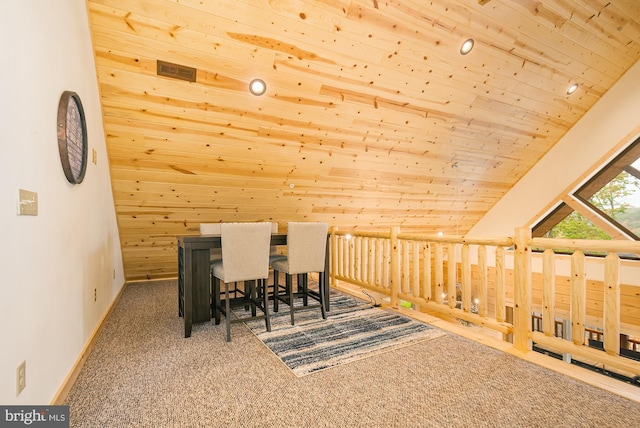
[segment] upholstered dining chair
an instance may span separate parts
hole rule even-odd
[[[200,223],[199,227],[200,229],[200,235],[220,235],[220,227],[221,223]],[[278,246],[271,246],[271,249],[269,257],[270,262],[273,261],[286,258],[286,256],[278,253]],[[221,249],[211,249],[211,263],[217,262],[221,260]],[[277,222],[271,222],[271,233],[274,234],[278,233],[279,226]]]
[[[284,259],[272,261],[271,265],[274,271],[274,311],[278,311],[278,301],[288,304],[290,311],[291,325],[294,325],[294,312],[307,309],[320,308],[323,319],[326,319],[324,296],[325,295],[324,284],[326,247],[327,243],[328,224],[321,222],[288,222],[287,239],[287,255]],[[319,288],[318,293],[311,293],[308,288],[308,273],[319,273]],[[279,272],[285,272],[285,287],[279,285]],[[292,275],[297,275],[297,291],[293,290]],[[320,305],[308,305],[308,298],[316,299]],[[295,297],[302,297],[302,306],[295,306]]]
[[[200,231],[200,235],[220,235],[220,230],[221,223],[200,223],[199,227]],[[221,249],[217,248],[210,249],[210,255],[211,263],[218,262],[221,260]]]
[[[221,223],[200,223],[200,235],[221,235]],[[222,258],[222,253],[221,248],[210,248],[210,268],[213,264],[221,262]],[[232,290],[234,297],[238,297],[238,294],[244,295],[244,289],[239,287],[238,288],[238,283],[234,283]]]
[[[278,260],[280,260],[286,258],[286,256],[278,253],[278,247],[276,246],[271,246],[271,249],[269,257],[270,265],[273,261]],[[272,227],[271,231],[274,235],[278,233],[279,224],[277,222],[273,222],[271,223]]]
[[[221,223],[199,223],[200,235],[221,235]],[[221,261],[222,257],[221,248],[212,248],[210,251],[210,264],[212,265]],[[269,262],[285,258],[287,257],[278,253],[278,246],[271,246],[269,258]],[[233,292],[235,298],[239,294],[244,294],[244,288],[239,287],[237,283],[234,283]],[[271,222],[271,233],[278,233],[278,222]]]
[[[271,330],[268,307],[267,280],[269,273],[269,260],[271,233],[271,224],[267,222],[249,223],[221,223],[221,234],[222,260],[210,266],[213,286],[213,299],[212,303],[215,323],[219,325],[221,312],[225,316],[227,341],[231,341],[231,332],[230,323],[235,322],[242,322],[252,319],[264,319],[267,331]],[[232,301],[236,302],[243,306],[248,302],[252,308],[252,312],[250,316],[232,318]],[[230,294],[229,283],[245,282],[245,296],[240,299],[236,299]],[[224,299],[224,305],[222,304],[221,281],[225,284]],[[260,288],[261,301],[257,299],[256,287]],[[263,315],[256,315],[256,309],[260,309]]]

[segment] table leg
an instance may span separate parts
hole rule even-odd
[[[185,339],[191,336],[193,316],[193,281],[192,274],[193,272],[191,268],[192,264],[192,251],[189,244],[186,244],[184,250],[184,303],[183,313],[184,317]]]

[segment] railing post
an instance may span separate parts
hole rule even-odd
[[[398,292],[399,294],[399,267],[398,244],[398,240],[397,236],[400,230],[401,229],[397,226],[392,227],[390,232],[391,250],[391,267],[390,290],[391,288],[390,302],[391,306],[397,306],[399,303]]]
[[[514,318],[513,322],[514,338],[514,347],[519,350],[526,351],[531,350],[531,253],[530,245],[531,231],[529,228],[519,228],[515,230],[514,247]]]

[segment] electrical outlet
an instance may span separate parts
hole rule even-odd
[[[97,290],[98,289],[94,288],[94,302],[98,301],[97,300]]]
[[[24,361],[17,367],[16,372],[16,397],[19,396],[26,386],[26,361]]]

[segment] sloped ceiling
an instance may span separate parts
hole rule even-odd
[[[354,228],[384,230],[399,224],[403,231],[466,233],[640,57],[640,3],[636,0],[492,0],[481,6],[477,0],[127,0],[87,0],[112,182],[127,280],[176,277],[176,235],[197,234],[200,222],[268,220],[279,222],[284,229],[288,220],[322,220],[346,230]],[[195,83],[157,75],[157,59],[197,69]],[[248,83],[256,77],[265,80],[268,89],[262,97],[249,94]],[[459,53],[462,42],[473,37],[476,47],[467,56]],[[576,93],[566,95],[569,85],[579,83]]]

